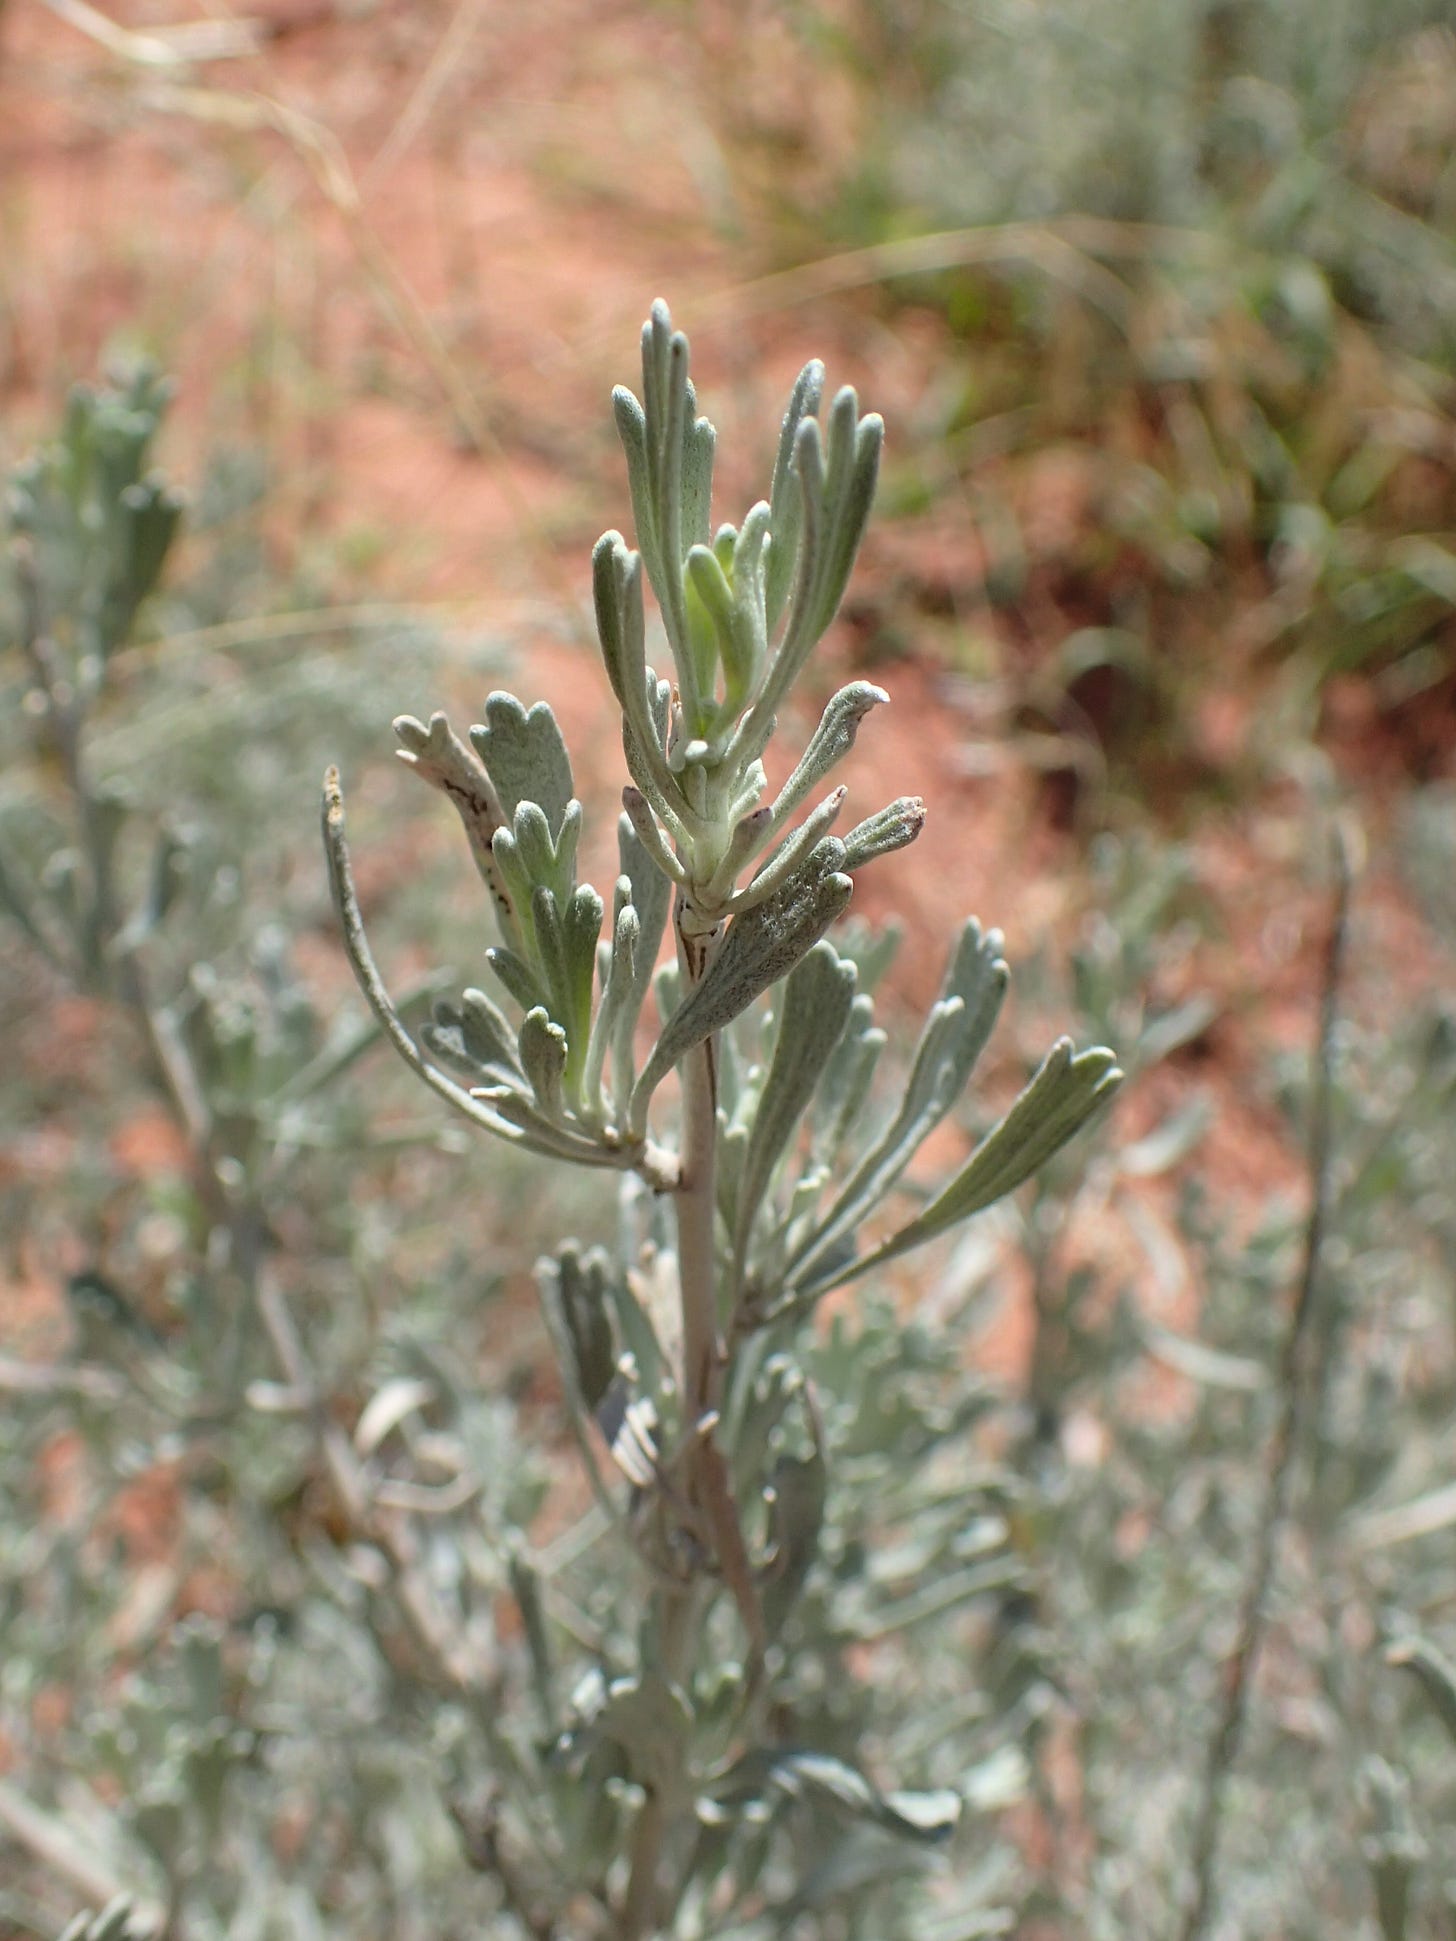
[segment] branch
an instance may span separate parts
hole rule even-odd
[[[1194,1889],[1181,1941],[1205,1941],[1213,1911],[1215,1868],[1229,1781],[1239,1753],[1248,1710],[1249,1694],[1267,1623],[1267,1600],[1278,1546],[1288,1514],[1297,1451],[1312,1400],[1318,1388],[1318,1369],[1310,1365],[1311,1324],[1331,1201],[1331,1135],[1334,1037],[1347,943],[1351,877],[1350,846],[1338,821],[1333,831],[1334,900],[1323,970],[1318,1034],[1312,1061],[1312,1100],[1307,1155],[1312,1194],[1305,1235],[1302,1267],[1279,1364],[1280,1411],[1266,1455],[1263,1497],[1252,1565],[1242,1600],[1235,1647],[1228,1666],[1223,1712],[1208,1750],[1193,1846]]]
[[[0,1779],[0,1827],[47,1868],[70,1883],[86,1901],[99,1905],[109,1902],[126,1892],[126,1884],[118,1878],[109,1865],[60,1818],[37,1807],[5,1781]],[[165,1916],[153,1903],[137,1903],[134,1916],[154,1932],[161,1927]]]

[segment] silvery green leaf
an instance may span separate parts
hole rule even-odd
[[[854,871],[880,856],[904,847],[917,838],[923,828],[926,814],[923,801],[916,796],[898,799],[876,814],[857,825],[844,836],[846,851],[845,869]]]
[[[540,1575],[514,1544],[509,1550],[507,1570],[509,1582],[520,1615],[531,1667],[531,1679],[544,1729],[549,1735],[556,1731],[556,1717],[554,1668],[542,1586]]]
[[[628,387],[619,385],[613,389],[612,402],[614,417],[626,460],[638,547],[647,562],[649,577],[655,584],[660,574],[660,556],[655,505],[649,473],[646,415],[642,405]]]
[[[711,898],[721,897],[729,891],[743,869],[761,847],[771,826],[772,816],[767,806],[752,810],[736,822],[722,860],[709,879],[708,893]]]
[[[513,820],[520,802],[538,803],[554,835],[560,830],[574,793],[569,757],[551,706],[542,700],[527,710],[515,696],[497,690],[487,698],[485,722],[470,728],[470,739],[488,774],[505,818]]]
[[[837,818],[846,796],[847,790],[842,785],[831,792],[782,843],[763,865],[748,885],[734,896],[731,907],[739,912],[750,909],[773,895],[821,840],[827,835]]]
[[[719,1214],[730,1233],[736,1230],[744,1170],[749,1140],[749,1127],[743,1124],[722,1126],[720,1121],[720,1134],[716,1180],[717,1186],[717,1203]]]
[[[459,1009],[443,998],[433,1006],[434,1022],[421,1030],[421,1039],[430,1051],[477,1081],[482,1075],[513,1081],[521,1079],[514,1034],[501,1012],[478,990],[466,991]]]
[[[774,828],[782,828],[801,802],[854,746],[859,726],[867,713],[874,707],[888,703],[889,695],[881,688],[867,681],[856,681],[839,690],[829,701],[803,755],[773,803]]]
[[[482,1065],[498,1063],[505,1069],[518,1068],[513,1033],[507,1020],[486,993],[471,986],[463,992],[457,1017],[467,1052]]]
[[[687,420],[682,469],[682,536],[685,547],[706,543],[711,527],[712,478],[716,441],[716,429],[706,417],[695,416],[695,396],[689,383]]]
[[[667,921],[671,898],[671,882],[656,865],[629,818],[624,817],[618,820],[619,866],[631,883],[631,900],[640,924],[640,940],[636,957],[634,1015],[640,1011],[656,965]]]
[[[940,999],[932,1009],[917,1046],[900,1108],[887,1128],[862,1159],[816,1231],[801,1246],[794,1263],[796,1284],[807,1284],[817,1263],[864,1220],[897,1180],[924,1139],[942,1119],[964,1087],[990,1035],[1004,997],[1009,974],[1000,954],[1002,937],[996,930],[984,934],[974,918],[965,926],[950,963]]]
[[[627,598],[631,598],[631,655],[618,696],[623,708],[622,727],[623,749],[629,774],[676,840],[685,840],[688,805],[665,755],[671,690],[642,660],[642,624],[639,556],[622,554],[619,535],[607,534],[593,557],[598,567],[598,584],[620,573],[629,573]],[[613,554],[606,541],[615,541],[619,551]]]
[[[618,1169],[623,1163],[620,1150],[600,1144],[588,1134],[575,1130],[565,1122],[561,1112],[539,1103],[526,1093],[502,1085],[473,1089],[468,1097],[485,1105],[507,1126],[513,1129],[533,1150],[579,1164]]]
[[[794,463],[798,479],[802,532],[788,624],[761,693],[743,727],[743,747],[752,753],[762,752],[759,734],[799,675],[810,653],[835,618],[867,522],[876,484],[884,423],[873,413],[860,422],[853,388],[844,387],[837,395],[829,415],[827,438],[822,438],[816,420],[802,420],[795,436]]]
[[[598,946],[597,959],[601,993],[592,1023],[582,1090],[589,1111],[602,1111],[602,1083],[608,1052],[612,1054],[614,1067],[612,1116],[619,1117],[624,1112],[634,1074],[632,1063],[632,1043],[635,1013],[628,1010],[637,986],[635,964],[640,941],[640,921],[630,901],[630,882],[625,876],[618,879],[614,895],[614,915],[611,943]]]
[[[802,1123],[812,1097],[829,1064],[849,1018],[856,982],[855,966],[839,958],[832,945],[822,940],[805,955],[786,981],[772,1062],[754,1116],[735,1222],[735,1252],[740,1273],[747,1256],[753,1222],[779,1162]]]
[[[563,904],[571,886],[561,882],[557,862],[556,846],[544,811],[535,801],[526,800],[517,804],[512,819],[511,834],[520,865],[532,886],[545,885]],[[581,806],[573,801],[572,806],[579,824]]]
[[[854,1269],[854,1274],[908,1250],[993,1204],[1027,1179],[1079,1130],[1122,1082],[1112,1051],[1099,1047],[1076,1054],[1070,1038],[1058,1040],[1036,1074],[997,1126],[983,1139],[971,1159],[922,1213]]]
[[[582,1140],[570,1139],[549,1127],[550,1139],[541,1139],[538,1126],[528,1124],[511,1100],[481,1098],[461,1087],[425,1059],[397,1013],[370,950],[359,907],[346,838],[344,804],[337,769],[326,772],[322,803],[322,826],[331,887],[342,926],[346,950],[358,984],[382,1029],[398,1053],[426,1084],[475,1123],[514,1143],[525,1143],[591,1164],[621,1165],[621,1158]],[[519,962],[508,950],[493,954],[519,967]]]
[[[804,367],[794,385],[782,423],[770,494],[770,519],[771,539],[765,578],[765,607],[768,628],[772,631],[780,620],[792,584],[801,528],[801,504],[794,462],[799,424],[804,418],[816,416],[822,395],[825,372],[823,364],[815,359]]]
[[[534,886],[531,876],[520,856],[512,830],[503,826],[496,830],[491,842],[491,852],[496,878],[502,888],[505,906],[511,913],[511,925],[507,933],[523,952],[534,952],[534,934],[531,915],[531,904]]]
[[[617,1360],[608,1293],[608,1278],[604,1256],[596,1249],[583,1256],[570,1244],[553,1260],[542,1260],[537,1273],[570,1355],[569,1369],[583,1405],[594,1415],[616,1375]]]
[[[488,964],[510,996],[526,1011],[543,1004],[547,994],[539,975],[518,953],[506,947],[498,946],[487,949],[485,956]]]
[[[647,798],[639,787],[629,784],[623,787],[622,796],[624,814],[641,850],[650,857],[659,876],[669,882],[686,883],[687,873],[668,845]]]
[[[1178,1333],[1144,1317],[1138,1324],[1148,1354],[1196,1383],[1245,1393],[1256,1393],[1269,1386],[1269,1372],[1261,1361],[1214,1348],[1206,1342]]]
[[[689,379],[689,346],[683,332],[673,330],[666,304],[655,301],[642,333],[643,384],[641,450],[644,478],[633,478],[634,454],[624,433],[639,541],[674,656],[685,716],[697,732],[703,686],[688,636],[683,568],[687,546],[684,541],[684,471],[689,462],[696,467],[694,516],[699,518],[704,444],[692,436],[695,419]],[[624,402],[617,405],[619,429],[626,422],[635,430],[635,416]]]
[[[470,749],[455,736],[443,712],[434,713],[427,726],[408,714],[397,717],[391,725],[400,744],[397,755],[421,777],[447,797],[459,815],[478,871],[490,891],[507,936],[515,939],[515,914],[491,847],[496,830],[505,825],[507,818],[485,767]]]
[[[580,1074],[588,1048],[596,948],[603,912],[602,900],[590,886],[581,886],[573,893],[563,912],[549,888],[537,888],[532,898],[531,911],[541,967],[551,1001],[548,1007],[555,1022],[564,1029],[570,1049],[572,1075]]]
[[[732,705],[735,712],[758,679],[768,653],[768,628],[765,611],[765,575],[770,539],[771,512],[767,502],[760,501],[751,507],[733,541],[732,566],[734,596],[737,607],[744,616],[742,637],[748,652],[743,691]]]
[[[832,1807],[850,1817],[875,1824],[896,1835],[919,1842],[939,1842],[958,1824],[962,1809],[961,1796],[950,1791],[881,1793],[856,1768],[828,1754],[806,1750],[764,1748],[751,1751],[705,1790],[698,1803],[699,1816],[706,1820],[743,1815],[759,1803],[808,1797]]]
[[[567,1061],[567,1037],[560,1025],[554,1022],[543,1007],[536,1007],[526,1014],[519,1036],[519,1058],[543,1113],[552,1121],[563,1117],[562,1085]]]
[[[679,1007],[682,993],[679,967],[675,962],[669,961],[662,964],[655,972],[653,978],[653,989],[655,1004],[660,1024],[665,1027]]]
[[[814,1153],[817,1160],[830,1165],[859,1123],[880,1056],[887,1041],[887,1033],[874,1025],[872,999],[862,992],[854,1000],[849,1022],[837,1045],[815,1103]]]
[[[1418,1869],[1428,1856],[1428,1845],[1419,1832],[1412,1809],[1410,1777],[1376,1755],[1363,1760],[1360,1771],[1361,1788],[1373,1825],[1360,1844],[1373,1878],[1375,1909],[1383,1941],[1408,1941],[1413,1885]]]
[[[389,1435],[409,1417],[438,1399],[436,1384],[426,1379],[401,1377],[387,1383],[373,1394],[361,1413],[355,1426],[353,1441],[357,1453],[364,1457],[372,1456],[382,1447]]]
[[[657,1085],[695,1045],[723,1028],[787,973],[815,944],[848,903],[854,889],[851,880],[838,871],[843,846],[829,837],[807,858],[798,873],[771,898],[732,920],[717,954],[701,982],[685,998],[668,1021],[633,1091],[632,1125],[644,1124],[648,1102]]]
[[[728,677],[729,693],[745,693],[752,673],[754,644],[749,617],[740,611],[731,585],[714,551],[704,543],[690,549],[686,563],[689,586],[714,630],[718,651]]]
[[[1402,1638],[1387,1647],[1385,1654],[1387,1663],[1408,1670],[1419,1683],[1431,1708],[1452,1738],[1456,1741],[1456,1668],[1431,1644],[1423,1638],[1413,1636]]]
[[[653,1317],[636,1297],[627,1277],[617,1274],[609,1277],[608,1291],[623,1352],[617,1366],[629,1370],[642,1394],[650,1398],[661,1395],[674,1378],[657,1332]]]
[[[646,681],[645,626],[641,586],[642,556],[629,550],[621,533],[611,529],[602,535],[593,549],[593,594],[599,641],[609,682],[624,713],[639,712]]]

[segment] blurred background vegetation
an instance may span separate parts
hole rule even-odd
[[[0,636],[0,1365],[0,1933],[48,1935],[116,1883],[170,1906],[178,1936],[531,1933],[480,1849],[481,1778],[455,1712],[386,1626],[332,1504],[313,1430],[286,1407],[176,1112],[154,1085],[123,969],[136,956],[208,1079],[215,1179],[259,1214],[334,1424],[351,1434],[382,1384],[425,1382],[428,1420],[363,1453],[402,1487],[433,1451],[490,1488],[428,1528],[431,1570],[502,1652],[517,1648],[532,1607],[505,1549],[526,1543],[561,1616],[592,1630],[591,1570],[562,1538],[583,1508],[530,1268],[566,1222],[587,1242],[609,1231],[611,1198],[470,1145],[369,1048],[334,938],[315,837],[316,782],[329,758],[351,776],[371,925],[401,982],[444,960],[472,977],[486,936],[443,819],[386,762],[389,716],[444,705],[472,719],[494,685],[557,701],[602,846],[611,839],[614,721],[586,636],[588,545],[627,511],[604,400],[657,293],[690,331],[737,498],[768,462],[758,436],[804,356],[820,354],[891,427],[880,513],[822,680],[869,670],[896,704],[865,731],[857,791],[926,796],[925,839],[865,887],[867,914],[905,922],[887,1001],[924,1002],[947,927],[969,910],[1005,928],[1019,997],[1002,1079],[1053,1025],[1114,1044],[1133,1081],[1099,1138],[939,1267],[835,1318],[821,1369],[855,1473],[809,1599],[845,1662],[878,1674],[870,1717],[823,1716],[898,1771],[969,1787],[972,1830],[927,1873],[916,1936],[1177,1934],[1260,1520],[1313,1188],[1308,1129],[1337,823],[1356,866],[1328,1065],[1331,1156],[1295,1459],[1243,1739],[1226,1771],[1213,1926],[1219,1935],[1430,1937],[1455,1921],[1456,1475],[1456,12],[1447,0],[667,0],[626,4],[282,0],[226,11],[11,0],[0,15],[0,430],[9,534],[109,637],[86,747],[127,907],[177,877],[146,936],[86,933],[89,828],[35,710],[22,551],[7,550]],[[149,425],[134,484],[159,464],[187,502],[165,572],[134,616],[86,585],[87,493],[51,459],[56,527],[37,526],[35,451],[55,448],[71,388],[144,359],[172,376],[175,398],[130,393]],[[824,1883],[822,1905],[748,1910],[735,1934],[899,1934],[872,1873]],[[874,1504],[889,1457],[939,1464],[920,1491]],[[865,1545],[895,1532],[887,1564],[861,1579]]]

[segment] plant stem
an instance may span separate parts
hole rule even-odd
[[[712,1036],[685,1058],[679,1070],[682,1100],[681,1119],[680,1182],[674,1198],[678,1240],[678,1259],[683,1335],[683,1401],[685,1426],[690,1430],[717,1404],[721,1373],[718,1332],[715,1237],[717,1133],[717,1041]],[[678,919],[679,952],[685,994],[703,979],[719,933],[704,937],[685,936],[680,903]]]
[[[699,1499],[698,1464],[702,1445],[694,1430],[717,1405],[721,1381],[721,1357],[718,1337],[715,1233],[717,1136],[717,1044],[712,1037],[686,1057],[679,1069],[682,1105],[678,1187],[674,1196],[683,1341],[682,1393],[684,1426],[689,1439],[688,1495],[695,1507]],[[661,1864],[672,1805],[659,1788],[648,1792],[634,1828],[629,1878],[621,1918],[623,1941],[638,1941],[654,1932],[661,1898]],[[690,1581],[657,1593],[656,1612],[662,1675],[675,1684],[687,1677],[700,1602],[698,1585]],[[676,916],[679,961],[686,995],[705,975],[719,932],[697,937],[683,921],[685,902],[680,896]]]
[[[1337,822],[1334,831],[1335,894],[1323,969],[1319,1024],[1313,1058],[1311,1117],[1308,1144],[1311,1198],[1300,1278],[1280,1359],[1280,1411],[1266,1456],[1263,1498],[1253,1560],[1241,1605],[1235,1647],[1228,1667],[1223,1708],[1206,1760],[1193,1848],[1193,1891],[1181,1941],[1205,1941],[1214,1911],[1216,1863],[1228,1781],[1237,1758],[1247,1716],[1249,1693],[1267,1622],[1267,1602],[1279,1540],[1287,1520],[1297,1453],[1312,1403],[1318,1396],[1322,1378],[1308,1351],[1331,1195],[1333,1045],[1348,929],[1351,865],[1347,836]]]

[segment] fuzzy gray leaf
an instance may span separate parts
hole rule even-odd
[[[457,1069],[477,1078],[481,1075],[513,1081],[523,1077],[518,1060],[515,1035],[505,1017],[483,992],[472,988],[464,993],[459,1008],[442,998],[433,1007],[434,1023],[423,1028],[420,1036],[428,1048]]]
[[[1069,1038],[1058,1040],[1036,1074],[995,1128],[983,1139],[969,1162],[920,1215],[853,1271],[893,1258],[993,1204],[1025,1181],[1079,1130],[1120,1084],[1123,1076],[1111,1051],[1098,1047],[1076,1054]]]
[[[470,739],[491,780],[505,818],[512,821],[521,802],[534,802],[543,810],[554,839],[560,830],[574,794],[569,757],[552,709],[544,700],[527,710],[516,697],[498,690],[487,698],[485,723],[471,728]]]
[[[736,1218],[736,1253],[740,1268],[747,1256],[753,1221],[779,1162],[798,1128],[848,1021],[857,981],[854,966],[840,957],[826,940],[815,945],[794,969],[784,988],[773,1057],[752,1124]]]
[[[734,919],[705,977],[681,1002],[664,1029],[634,1091],[632,1121],[635,1128],[644,1123],[648,1101],[659,1083],[693,1047],[728,1024],[796,965],[842,912],[852,896],[852,880],[838,871],[843,846],[829,837],[806,860],[803,866],[776,895]]]
[[[885,690],[867,681],[858,681],[841,688],[829,701],[802,757],[775,800],[772,815],[775,829],[782,827],[800,803],[853,748],[861,722],[874,707],[887,704],[889,697]]]
[[[603,1256],[595,1250],[583,1257],[574,1246],[566,1246],[555,1259],[540,1262],[538,1276],[569,1353],[571,1371],[580,1398],[589,1413],[595,1413],[615,1378],[617,1358],[608,1300],[606,1267]]]
[[[854,871],[880,856],[893,852],[915,840],[923,828],[926,817],[924,802],[916,796],[898,799],[876,814],[857,825],[844,836],[846,851],[845,869]]]
[[[567,1057],[567,1037],[561,1027],[550,1018],[544,1007],[536,1007],[526,1014],[519,1036],[520,1063],[530,1082],[543,1113],[553,1121],[562,1115],[562,1083]]]
[[[492,844],[495,834],[508,820],[485,766],[454,734],[443,711],[434,713],[427,725],[408,715],[397,716],[392,725],[400,745],[397,755],[425,781],[443,793],[456,809],[466,833],[474,862],[491,893],[508,935],[514,935],[515,915],[493,854]]]
[[[991,1033],[1007,987],[1009,972],[1000,956],[1001,936],[996,930],[985,934],[973,918],[964,928],[947,971],[941,997],[931,1011],[917,1047],[901,1104],[892,1122],[859,1163],[820,1226],[800,1248],[795,1263],[795,1282],[804,1284],[814,1277],[813,1271],[863,1221],[898,1179],[922,1142],[946,1114],[963,1089]]]

